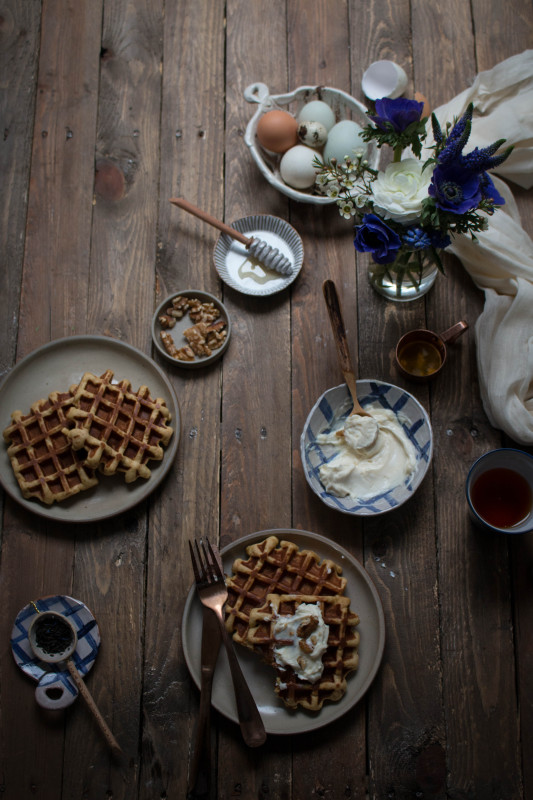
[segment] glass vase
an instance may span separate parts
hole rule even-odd
[[[406,302],[418,299],[426,294],[432,287],[440,270],[440,251],[433,250],[432,252],[423,251],[417,252],[400,253],[394,262],[386,264],[379,264],[371,262],[368,269],[369,280],[376,292],[388,299],[397,302]]]

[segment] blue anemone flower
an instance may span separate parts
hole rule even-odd
[[[401,133],[414,122],[418,122],[420,120],[424,105],[423,103],[405,98],[398,98],[394,99],[386,98],[377,99],[375,105],[376,115],[368,115],[380,130],[387,132],[390,125],[396,133]]]
[[[437,166],[434,171],[428,191],[430,196],[434,197],[436,206],[444,211],[460,215],[465,213],[477,207],[483,197],[481,176],[463,169],[458,165],[450,165],[448,166]]]
[[[397,233],[388,226],[376,214],[367,214],[363,217],[361,225],[355,226],[356,234],[354,240],[354,247],[360,252],[367,252],[371,253],[373,260],[379,264],[392,263],[396,258],[401,245],[401,240]]]

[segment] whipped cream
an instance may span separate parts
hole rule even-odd
[[[277,664],[283,668],[291,667],[300,679],[315,683],[323,673],[323,666],[322,657],[327,648],[329,626],[325,624],[319,604],[301,603],[293,615],[280,615],[276,617],[273,628],[274,642],[274,657]]]
[[[398,419],[392,410],[377,408],[369,408],[370,417],[355,415],[347,417],[343,427],[338,430],[317,436],[318,443],[332,446],[335,452],[332,458],[319,469],[320,480],[328,493],[340,497],[350,496],[354,499],[367,499],[386,492],[405,482],[413,473],[416,467],[416,450],[406,435]]]

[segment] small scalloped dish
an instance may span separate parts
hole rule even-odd
[[[263,83],[259,82],[249,85],[243,93],[247,102],[258,104],[258,108],[246,127],[244,139],[256,164],[267,181],[279,191],[294,200],[309,204],[326,205],[334,203],[335,199],[318,193],[314,190],[302,191],[291,187],[282,180],[279,167],[281,157],[262,148],[257,139],[256,133],[259,120],[264,113],[273,109],[281,109],[287,111],[297,117],[303,106],[314,100],[321,100],[331,107],[335,115],[336,122],[347,119],[351,119],[362,127],[369,125],[365,107],[357,100],[344,92],[330,87],[320,86],[302,86],[287,94],[270,95],[268,87]],[[379,151],[373,141],[368,146],[368,159],[370,167],[377,169],[379,161]]]

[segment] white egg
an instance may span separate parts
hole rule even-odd
[[[321,123],[314,121],[302,122],[298,124],[297,134],[300,141],[306,145],[319,148],[324,145],[328,137],[328,133],[325,127]]]
[[[290,186],[297,189],[308,189],[314,185],[316,176],[316,171],[313,161],[317,156],[322,164],[322,158],[318,150],[302,145],[296,145],[287,151],[283,156],[280,162],[280,173],[284,182]]]
[[[305,122],[317,122],[321,124],[329,131],[335,125],[335,116],[333,111],[329,105],[323,101],[315,100],[317,101],[312,101],[303,106],[297,117],[298,123]]]
[[[361,137],[362,129],[358,124],[350,120],[343,120],[335,125],[329,132],[327,141],[324,150],[324,160],[327,164],[333,158],[342,163],[346,156],[354,157],[354,150],[359,149],[367,150],[367,145]]]

